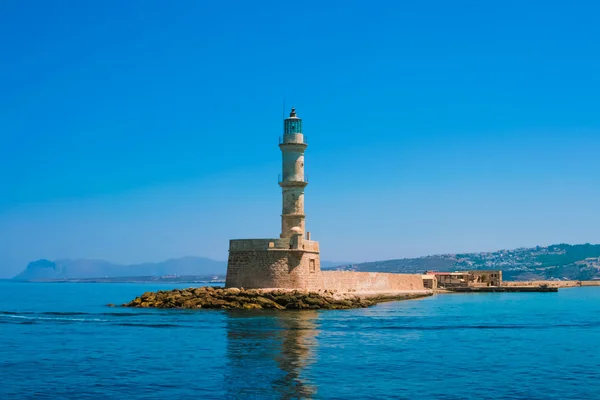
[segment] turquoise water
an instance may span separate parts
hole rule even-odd
[[[303,398],[350,399],[408,398],[417,399],[600,399],[600,288],[563,289],[558,293],[440,295],[426,299],[382,304],[368,309],[312,312],[251,312],[152,310],[109,308],[104,305],[110,302],[120,304],[145,291],[170,288],[174,285],[110,284],[56,284],[0,283],[0,398],[63,399],[146,399],[190,396],[194,398],[285,399]]]

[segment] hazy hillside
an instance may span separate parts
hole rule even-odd
[[[89,260],[85,259],[75,260],[40,260],[29,263],[25,270],[12,279],[17,280],[23,280],[27,281],[40,280],[70,279],[114,277],[149,276],[180,275],[223,275],[226,271],[226,262],[199,257],[183,257],[185,258],[172,259],[156,263],[148,263],[133,265],[123,265],[115,264],[102,260]]]
[[[379,261],[345,265],[331,268],[336,269],[372,272],[416,273],[421,273],[427,270],[445,271],[464,270],[499,269],[503,271],[504,280],[562,279],[586,280],[595,279],[600,279],[600,245],[584,244],[577,245],[559,244],[545,247],[523,248],[511,250],[501,250],[493,252],[453,254],[447,254],[410,259],[403,259]]]
[[[346,270],[372,272],[410,273],[421,272],[428,270],[440,270],[453,269],[457,259],[451,258],[446,258],[443,256],[428,256],[426,257],[407,259],[395,259],[389,260],[368,262],[356,264],[348,263],[322,267],[323,269]]]

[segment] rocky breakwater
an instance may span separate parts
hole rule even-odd
[[[369,307],[377,303],[378,299],[368,299],[355,294],[342,294],[331,291],[312,292],[296,290],[262,290],[252,289],[248,290],[233,288],[199,287],[201,288],[176,289],[168,291],[147,292],[122,306],[126,307],[149,308],[209,309],[265,309],[288,310],[313,309],[345,309]],[[403,295],[397,299],[420,297],[424,296],[410,296]],[[388,301],[392,299],[387,297],[378,301]]]

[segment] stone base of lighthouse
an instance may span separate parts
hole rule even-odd
[[[293,289],[315,291],[327,289],[340,292],[353,293],[387,294],[402,291],[425,291],[422,275],[418,274],[404,274],[342,271],[321,271],[320,264],[319,243],[315,241],[302,240],[298,243],[288,237],[279,239],[255,239],[231,240],[226,281],[226,287],[233,287],[249,289]]]
[[[228,264],[226,280],[226,287],[261,288],[278,288],[316,290],[323,288],[323,280],[320,269],[319,242],[301,239],[297,242],[289,238],[280,238],[278,239],[253,239],[231,240],[230,243]]]

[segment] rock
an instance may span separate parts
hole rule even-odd
[[[177,289],[169,291],[147,292],[123,305],[124,307],[201,309],[205,308],[220,309],[244,309],[248,310],[261,309],[291,310],[314,309],[343,309],[369,307],[376,304],[377,300],[367,300],[353,294],[352,295],[325,290],[316,292],[293,290],[284,290],[280,289],[268,291],[254,289],[205,287],[198,288]]]
[[[261,309],[262,307],[260,305],[252,303],[247,303],[242,306],[243,309]]]
[[[286,308],[284,307],[270,299],[261,296],[257,296],[255,300],[258,305],[263,308],[272,308],[281,310]]]

